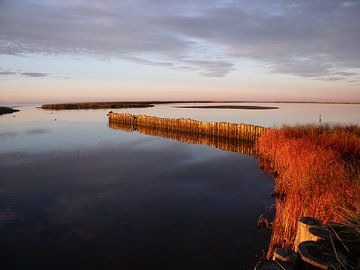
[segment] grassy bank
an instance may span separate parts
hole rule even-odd
[[[276,176],[275,192],[278,196],[276,203],[276,216],[273,223],[273,232],[268,256],[270,256],[275,246],[292,247],[294,241],[298,217],[311,216],[319,219],[324,222],[349,222],[355,229],[359,230],[360,204],[360,126],[320,126],[308,125],[294,127],[285,127],[278,129],[270,129],[263,133],[257,142],[257,152]]]
[[[155,106],[147,102],[81,102],[79,103],[74,103],[52,104],[45,104],[41,106],[42,109],[55,110],[67,110],[88,109],[106,109],[127,108],[136,108],[151,107]]]
[[[261,106],[252,106],[246,105],[248,106],[236,105],[219,105],[217,106],[175,106],[178,108],[190,108],[209,109],[234,109],[253,110],[266,110],[279,109],[279,107]]]
[[[280,103],[305,104],[360,104],[359,102],[318,102],[296,101],[238,101],[204,100],[181,100],[159,101],[150,101],[118,101],[96,102],[81,102],[73,103],[51,104],[46,104],[42,105],[42,109],[57,110],[64,110],[87,109],[100,109],[131,108],[152,107],[158,104],[165,104],[188,103],[194,104],[201,103],[209,103],[207,104],[216,103]],[[262,106],[251,106],[223,105],[221,106],[193,106],[193,108],[208,108],[239,109],[278,109],[278,107]],[[191,106],[186,107],[184,106],[181,108],[192,108]]]
[[[14,113],[14,112],[18,112],[19,110],[8,107],[0,107],[0,115]]]

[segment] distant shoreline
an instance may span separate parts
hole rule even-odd
[[[8,107],[0,107],[0,115],[7,114],[9,114],[14,113],[19,111],[19,110]]]
[[[82,103],[74,103],[52,104],[45,104],[41,106],[42,109],[53,110],[69,110],[90,109],[107,109],[128,108],[140,108],[153,107],[155,106],[151,104],[146,102],[86,102]]]
[[[161,104],[191,103],[194,104],[201,103],[209,103],[207,104],[216,103],[263,103],[270,104],[268,103],[283,104],[333,104],[356,105],[360,105],[360,102],[341,102],[319,101],[219,101],[215,100],[211,101],[207,100],[192,101],[186,100],[178,101],[129,101],[89,102],[68,103],[48,104],[44,104],[40,107],[43,109],[52,110],[66,110],[89,109],[105,109],[128,108],[139,108],[154,107],[154,105]],[[231,107],[236,107],[228,105],[228,109],[236,109]],[[206,106],[208,107],[214,107],[216,106]],[[243,106],[246,107],[253,107],[251,106]],[[196,105],[191,107],[197,107]],[[205,108],[205,106],[201,107]]]
[[[220,105],[218,106],[176,106],[176,108],[190,108],[209,109],[235,109],[252,110],[264,110],[279,109],[279,107],[261,106],[250,106],[232,105]]]

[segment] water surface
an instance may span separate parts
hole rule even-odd
[[[258,256],[266,253],[270,232],[256,230],[257,217],[274,203],[269,195],[273,188],[273,181],[258,168],[255,157],[213,148],[206,145],[197,145],[149,135],[112,129],[108,127],[106,114],[109,110],[46,111],[32,107],[22,107],[20,113],[0,116],[0,257],[3,269],[226,269],[252,269]],[[360,123],[360,105],[278,104],[255,104],[261,106],[279,106],[278,110],[261,110],[191,109],[175,108],[178,104],[167,104],[148,108],[112,110],[118,112],[141,113],[164,117],[186,117],[206,121],[223,121],[273,126],[288,123],[316,123],[320,113],[324,123]]]
[[[105,110],[93,111],[45,111],[33,108],[22,108],[22,112],[0,118],[0,165],[1,171],[0,194],[0,258],[5,269],[249,269],[256,263],[256,257],[266,252],[270,232],[256,230],[257,219],[273,202],[270,194],[273,187],[273,181],[259,170],[254,157],[221,150],[204,145],[186,144],[169,139],[112,129],[108,127]]]

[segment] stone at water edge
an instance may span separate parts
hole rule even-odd
[[[293,264],[284,262],[272,261],[271,260],[261,259],[254,268],[254,270],[294,270],[296,269]]]
[[[310,234],[312,235],[314,241],[323,240],[331,241],[331,233],[329,229],[324,226],[320,226],[322,227],[311,227],[308,229]]]
[[[341,265],[337,260],[333,251],[329,248],[323,245],[322,245],[315,241],[305,241],[301,242],[298,248],[302,261],[303,261],[312,266],[317,267],[321,269],[341,269]]]
[[[291,249],[287,248],[276,248],[274,252],[273,259],[274,261],[278,261],[291,263],[295,265],[298,263],[298,254]]]
[[[302,217],[298,219],[297,227],[297,231],[294,243],[294,248],[295,252],[298,252],[298,246],[299,246],[301,242],[309,240],[319,240],[315,237],[314,239],[314,236],[309,232],[309,228],[322,226],[322,222],[317,219],[310,217]]]

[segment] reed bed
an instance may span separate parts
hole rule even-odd
[[[106,109],[113,108],[111,109],[126,108],[134,108],[153,107],[154,105],[147,102],[81,102],[79,103],[74,103],[52,104],[44,104],[40,107],[43,109],[50,110],[70,110],[91,109]]]
[[[282,194],[276,201],[276,213],[272,228],[273,230],[268,256],[272,256],[275,247],[293,247],[298,217],[311,216],[320,219],[323,223],[330,222],[351,223],[359,231],[360,200],[360,128],[354,125],[344,126],[324,126],[306,125],[304,126],[290,127],[286,126],[279,129],[267,129],[257,141],[256,147],[260,158],[265,160],[276,176],[275,185],[275,194]]]

